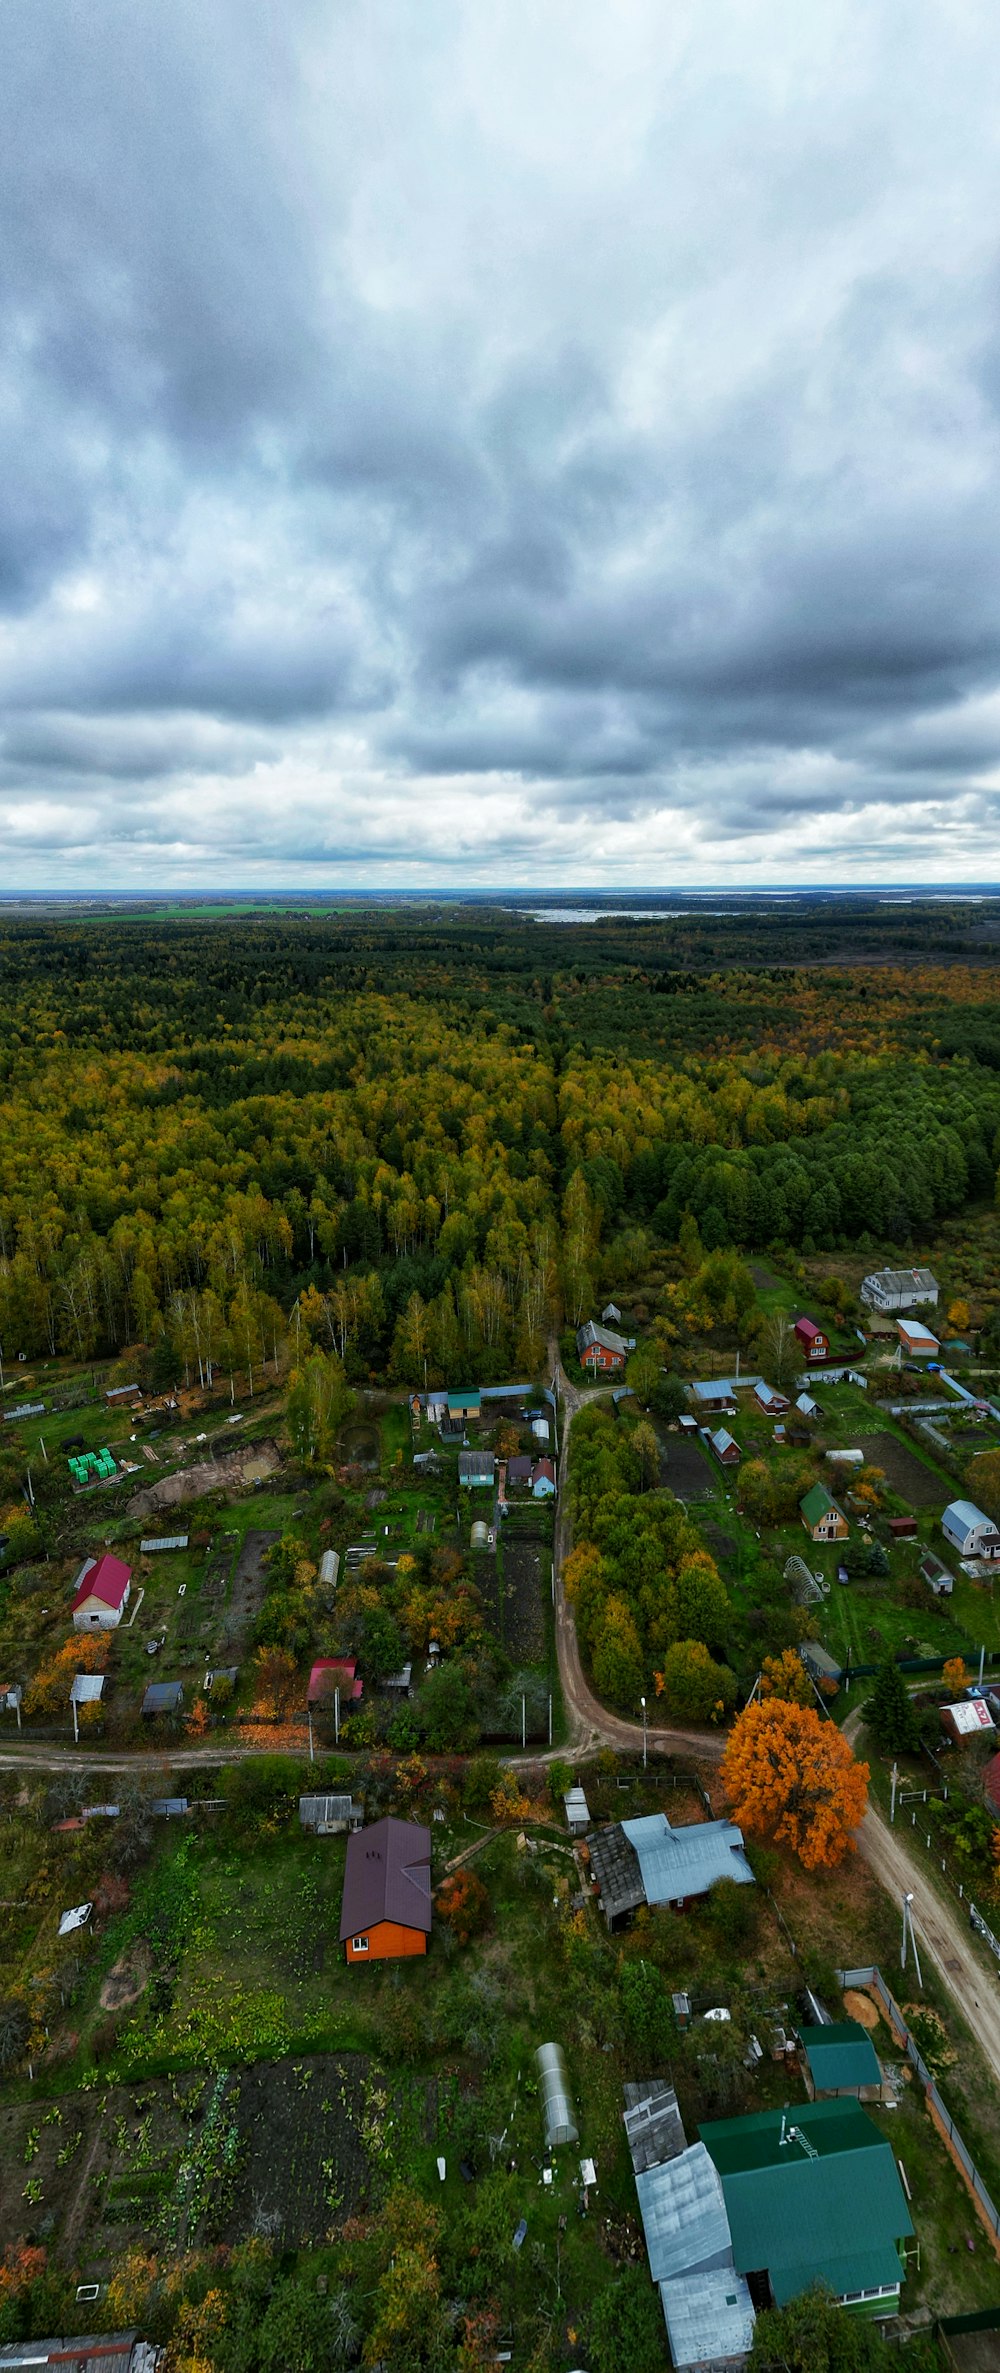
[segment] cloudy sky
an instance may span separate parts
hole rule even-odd
[[[5,0],[0,43],[0,888],[981,880],[1000,878],[1000,45],[985,0],[419,0]]]

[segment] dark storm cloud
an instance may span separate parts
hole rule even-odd
[[[7,882],[163,878],[356,878],[711,879],[714,866],[868,873],[876,860],[950,874],[992,871],[1000,752],[1000,471],[998,56],[992,26],[963,18],[943,48],[937,12],[872,0],[776,17],[763,0],[607,9],[516,0],[509,10],[368,0],[276,11],[267,0],[9,1],[0,42],[0,821]]]

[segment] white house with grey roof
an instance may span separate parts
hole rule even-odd
[[[924,1305],[936,1306],[939,1295],[938,1283],[927,1267],[908,1269],[884,1269],[865,1278],[860,1289],[860,1299],[869,1309],[880,1314],[897,1312]]]

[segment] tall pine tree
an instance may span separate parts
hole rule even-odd
[[[918,1730],[915,1714],[899,1667],[888,1657],[880,1666],[872,1695],[867,1704],[865,1714],[867,1725],[880,1747],[896,1752],[910,1752],[918,1746]]]

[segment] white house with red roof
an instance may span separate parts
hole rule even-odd
[[[130,1594],[131,1574],[129,1567],[112,1555],[106,1553],[98,1559],[86,1559],[78,1574],[72,1608],[74,1627],[81,1630],[112,1629],[119,1624]]]

